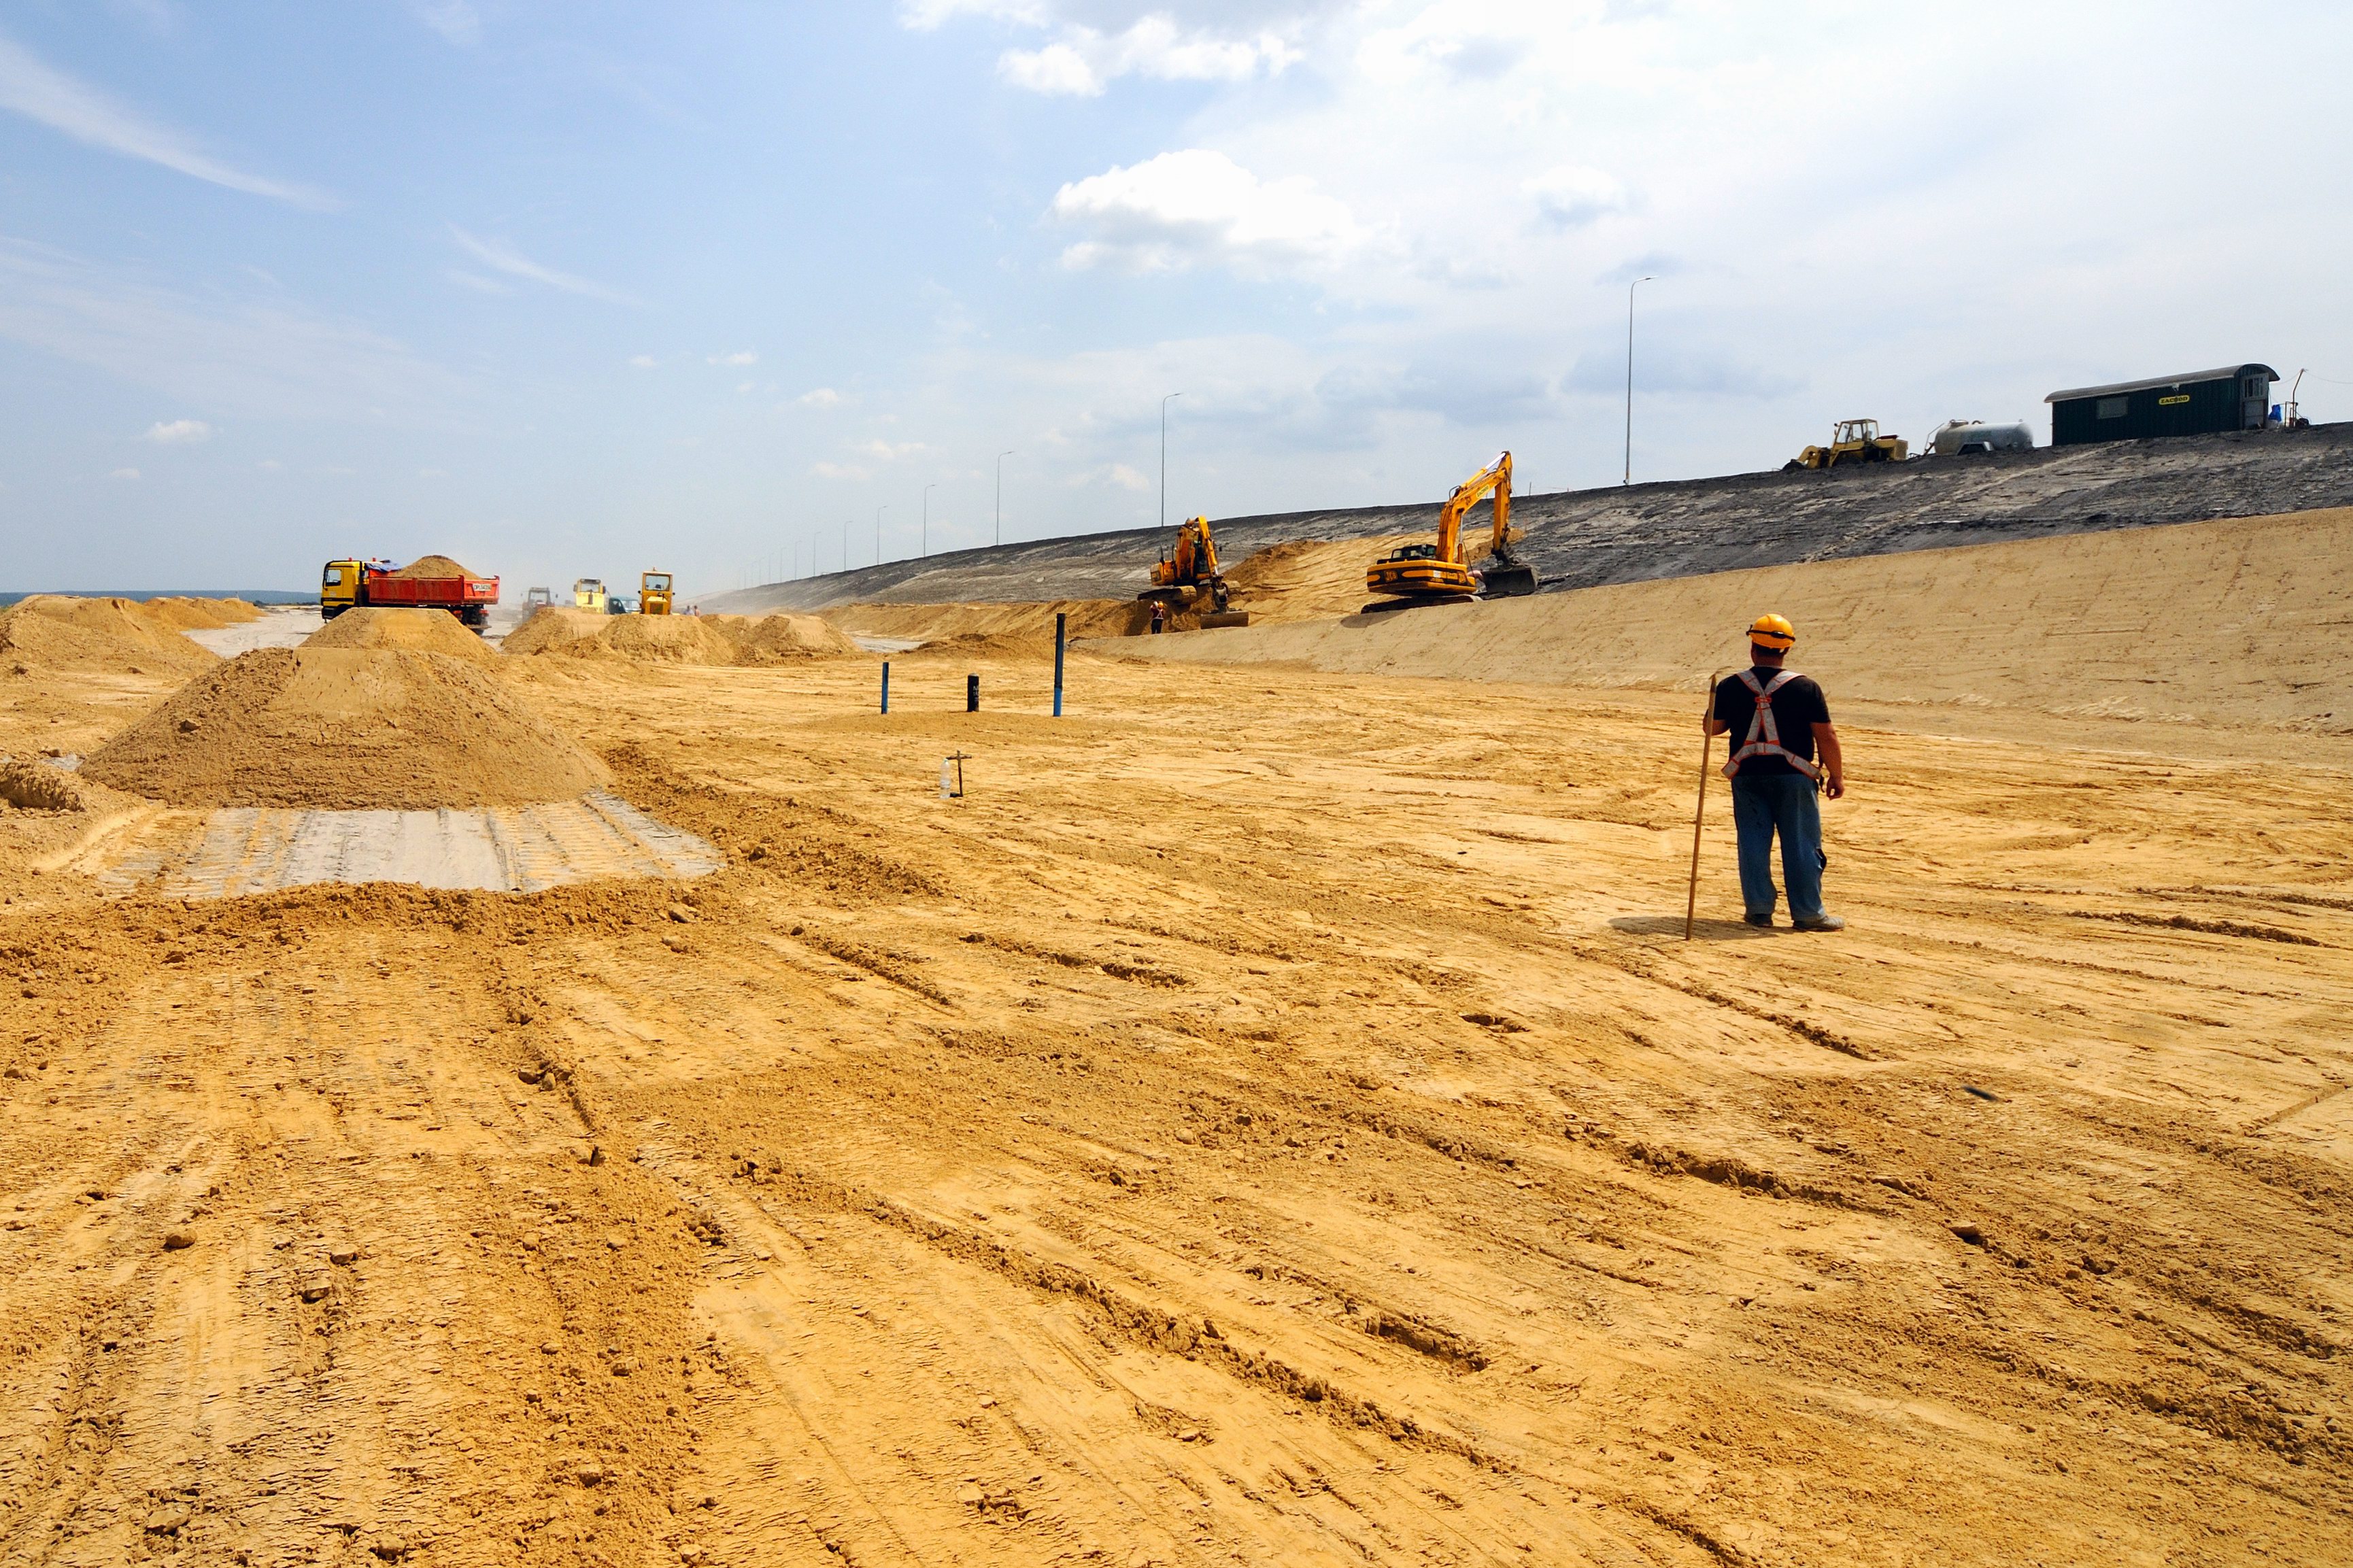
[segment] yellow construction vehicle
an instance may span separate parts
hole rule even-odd
[[[1466,602],[1477,597],[1523,596],[1535,592],[1537,582],[1535,568],[1514,558],[1509,548],[1512,457],[1506,450],[1493,463],[1458,487],[1441,510],[1436,543],[1404,546],[1375,563],[1367,572],[1367,590],[1390,597],[1365,605],[1366,611],[1396,609],[1424,604]],[[1475,574],[1465,563],[1461,523],[1471,508],[1492,492],[1493,499],[1492,559]]]
[[[1832,441],[1828,447],[1808,446],[1799,456],[1786,465],[1784,470],[1825,469],[1844,464],[1907,460],[1908,445],[1901,437],[1881,437],[1875,419],[1849,419],[1837,422]]]
[[[1208,521],[1204,515],[1187,520],[1179,528],[1173,554],[1165,556],[1151,568],[1151,588],[1137,596],[1141,600],[1161,602],[1178,608],[1191,604],[1199,594],[1208,593],[1215,614],[1227,613],[1229,593],[1219,568],[1215,544]]]
[[[638,601],[638,614],[649,616],[667,616],[672,613],[672,581],[670,574],[659,572],[641,573],[641,589]]]
[[[608,613],[610,598],[602,581],[595,578],[576,579],[574,589],[574,605],[575,608],[597,614]]]

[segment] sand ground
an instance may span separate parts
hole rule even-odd
[[[1077,656],[1062,721],[1035,658],[903,660],[882,719],[871,657],[744,669],[517,658],[501,678],[613,763],[618,794],[721,849],[727,868],[693,883],[607,882],[517,898],[368,887],[190,903],[22,873],[0,895],[0,1561],[45,1563],[2322,1563],[2353,1558],[2348,1201],[2353,1200],[2353,892],[2342,737],[1926,704],[1842,708],[1853,794],[1829,808],[1831,901],[1854,925],[1829,940],[1742,927],[1719,789],[1694,942],[1680,942],[1696,747],[1687,696]],[[0,751],[87,749],[162,697],[168,682],[87,673],[0,701]],[[939,798],[940,757],[962,750],[970,793]],[[983,675],[986,710],[960,712],[966,668]]]

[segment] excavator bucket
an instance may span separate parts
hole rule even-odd
[[[1489,598],[1533,595],[1537,590],[1537,577],[1535,568],[1524,563],[1493,563],[1482,569],[1483,596]]]

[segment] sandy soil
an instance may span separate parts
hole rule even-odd
[[[187,904],[26,871],[1,891],[0,1560],[56,1563],[2185,1563],[2341,1562],[2353,1553],[2347,1203],[2353,1198],[2353,880],[2339,737],[2014,714],[2010,738],[1950,739],[1988,709],[1935,702],[1845,721],[1854,794],[1830,808],[1835,940],[1741,927],[1721,814],[1707,838],[1698,942],[1680,937],[1696,747],[1683,696],[1076,656],[1060,722],[1039,658],[980,658],[985,711],[962,714],[964,663],[910,660],[879,717],[871,658],[745,669],[519,658],[504,677],[560,730],[607,749],[622,796],[716,846],[728,865],[696,883],[600,883],[517,898],[372,887]],[[78,673],[0,712],[0,751],[103,733],[167,684]],[[966,798],[938,798],[939,757],[966,752]]]

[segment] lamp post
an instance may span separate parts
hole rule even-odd
[[[1165,395],[1161,403],[1160,520],[1161,530],[1166,530],[1166,506],[1167,404],[1176,397],[1183,395],[1183,392],[1175,392]]]
[[[997,455],[996,461],[996,506],[994,533],[994,542],[1001,546],[1002,459],[1006,456],[1017,455],[1009,449]]]
[[[1629,314],[1625,415],[1625,464],[1622,484],[1630,487],[1630,452],[1631,399],[1633,374],[1634,317],[1634,297],[1636,289],[1641,281],[1656,280],[1652,275],[1647,275],[1632,279],[1629,286]]]
[[[930,489],[936,488],[936,482],[924,485],[923,495],[923,514],[921,555],[928,557],[928,495]]]

